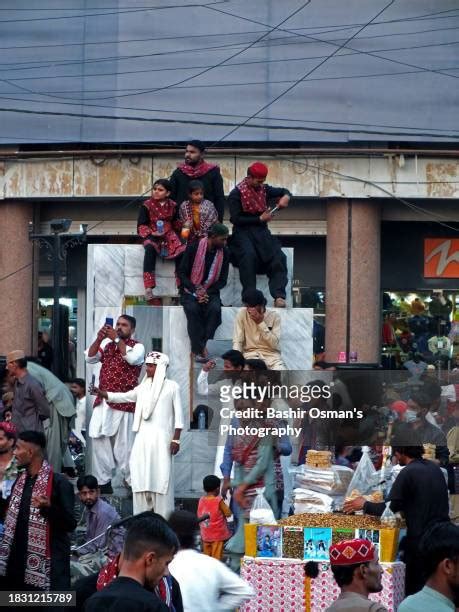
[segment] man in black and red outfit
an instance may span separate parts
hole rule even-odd
[[[212,202],[216,208],[219,222],[223,221],[225,201],[223,186],[223,179],[218,165],[206,162],[203,158],[205,147],[201,141],[197,140],[193,140],[186,144],[185,160],[172,174],[170,178],[171,186],[171,191],[170,198],[177,203],[178,207],[185,201],[189,199],[189,183],[198,179],[203,184],[204,194],[204,198]]]
[[[113,469],[119,468],[128,484],[130,484],[129,459],[134,437],[132,430],[135,403],[111,404],[97,397],[89,425],[89,435],[92,440],[92,473],[97,479],[102,493],[111,493],[111,478]],[[136,318],[123,314],[117,319],[116,328],[106,324],[100,329],[94,342],[85,353],[87,363],[94,364],[102,362],[98,385],[105,390],[112,392],[127,392],[137,386],[145,353],[144,346],[132,337],[135,331]]]
[[[248,168],[247,177],[234,188],[229,195],[230,220],[233,225],[233,232],[230,243],[232,259],[239,269],[240,280],[242,285],[242,295],[245,291],[256,289],[256,274],[267,274],[269,281],[269,289],[276,307],[286,307],[286,288],[288,280],[286,258],[277,239],[269,232],[268,223],[274,218],[269,208],[271,202],[280,209],[287,207],[290,199],[290,194],[287,189],[272,187],[264,183],[268,172],[267,166],[260,162],[255,162]]]

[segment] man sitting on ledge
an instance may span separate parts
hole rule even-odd
[[[243,297],[245,308],[240,308],[235,321],[233,339],[233,348],[243,353],[245,359],[261,359],[269,369],[278,370],[286,369],[280,353],[280,338],[281,326],[279,313],[271,310],[266,310],[266,299],[261,291],[253,289],[244,292]]]
[[[221,311],[220,290],[226,285],[229,266],[229,254],[226,244],[229,232],[227,227],[222,224],[215,224],[209,229],[208,237],[201,238],[198,242],[190,244],[184,253],[178,273],[180,281],[181,300],[187,319],[187,326],[192,351],[196,357],[196,361],[204,363],[208,360],[207,341],[213,338],[216,330],[221,323]]]
[[[287,268],[285,255],[282,251],[280,243],[271,233],[267,225],[273,218],[273,214],[269,207],[270,201],[276,201],[275,206],[280,209],[287,207],[290,199],[290,194],[287,189],[272,187],[264,184],[268,171],[268,167],[259,161],[248,167],[247,177],[234,188],[229,195],[230,220],[234,227],[230,245],[235,264],[239,269],[240,281],[242,285],[242,293],[250,289],[256,289],[256,273],[268,274],[269,282],[269,290],[274,300],[274,307],[286,307]]]

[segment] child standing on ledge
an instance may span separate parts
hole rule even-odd
[[[214,475],[208,475],[203,480],[203,487],[206,494],[200,498],[198,505],[198,517],[209,513],[210,518],[200,524],[203,553],[220,561],[222,560],[224,543],[232,536],[227,523],[227,518],[232,516],[232,512],[226,504],[220,494],[220,479]]]
[[[158,179],[153,186],[152,197],[144,202],[140,207],[137,225],[137,234],[142,238],[145,251],[144,257],[143,276],[146,301],[154,300],[153,289],[156,285],[155,272],[156,259],[158,255],[167,260],[175,259],[181,255],[186,247],[180,240],[176,232],[181,225],[176,218],[177,204],[169,198],[171,190],[170,180],[164,179]]]

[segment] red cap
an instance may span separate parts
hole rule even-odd
[[[256,162],[252,164],[251,164],[248,169],[248,174],[253,177],[256,178],[261,179],[265,179],[268,173],[268,169],[266,165],[261,162]]]
[[[0,421],[0,430],[2,430],[8,435],[11,437],[17,438],[17,430],[14,424],[11,422],[2,421],[1,423]]]
[[[395,412],[398,413],[399,416],[403,416],[407,409],[407,403],[401,400],[396,400],[398,401],[394,401],[391,405],[391,409]]]
[[[330,561],[331,565],[352,565],[374,561],[376,557],[376,551],[374,546],[369,540],[363,539],[355,539],[353,540],[345,540],[331,546],[329,550]]]

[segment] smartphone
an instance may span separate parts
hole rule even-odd
[[[112,327],[113,327],[114,321],[114,319],[110,317],[107,317],[105,321],[105,325]]]
[[[273,216],[279,209],[279,208],[280,207],[276,206],[269,211]]]

